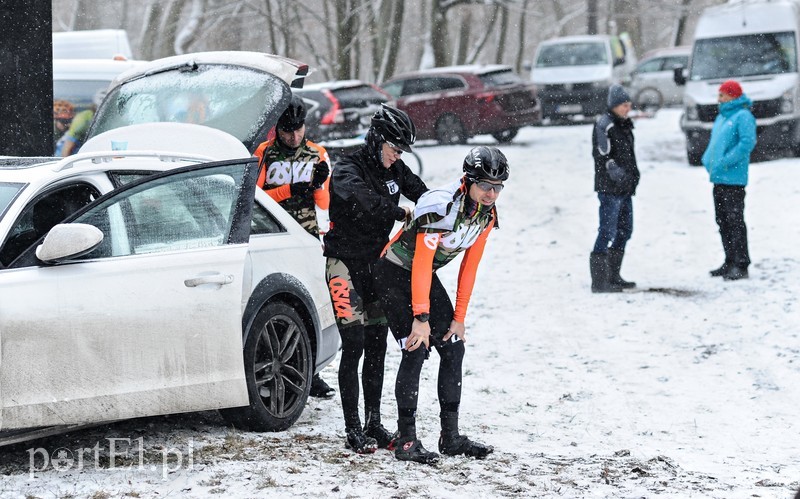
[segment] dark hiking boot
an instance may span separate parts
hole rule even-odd
[[[730,266],[726,261],[722,266],[709,272],[711,277],[719,277],[723,276],[729,271],[730,267]]]
[[[440,437],[438,445],[439,451],[443,454],[452,456],[461,455],[478,459],[483,459],[494,451],[493,447],[477,442],[470,440],[467,436],[463,435],[447,436],[443,434]]]
[[[390,433],[381,423],[374,423],[364,427],[364,431],[365,435],[374,439],[377,443],[378,448],[390,450],[395,450],[395,441],[398,436],[398,432]]]
[[[439,459],[439,454],[427,451],[423,446],[421,442],[415,438],[398,440],[395,449],[395,456],[398,460],[405,461],[411,461],[426,464],[435,464]]]
[[[363,454],[374,453],[377,449],[377,443],[375,439],[366,435],[361,428],[348,428],[346,431],[346,440],[345,447],[359,454]]]
[[[609,249],[607,258],[609,269],[609,281],[611,285],[618,286],[624,289],[634,288],[637,284],[634,282],[630,282],[623,279],[620,275],[621,264],[624,257],[624,251],[619,250]]]
[[[727,281],[746,279],[749,277],[747,268],[734,265],[733,264],[723,276],[723,279]]]
[[[607,254],[598,253],[592,252],[590,256],[590,269],[592,282],[591,289],[593,293],[601,293],[620,292],[623,290],[620,286],[612,284],[610,281],[608,258]]]
[[[317,374],[313,376],[309,395],[312,397],[327,399],[331,398],[335,395],[336,391],[331,387]]]

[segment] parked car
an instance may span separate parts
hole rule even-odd
[[[312,141],[319,142],[356,137],[366,132],[370,125],[370,120],[375,111],[379,110],[381,104],[389,101],[389,96],[376,86],[357,80],[348,80],[304,85],[303,89],[296,89],[292,91],[310,103],[306,120],[307,135]]]
[[[664,106],[677,106],[682,104],[683,94],[683,87],[678,86],[674,81],[674,69],[678,67],[687,67],[691,50],[691,46],[680,46],[653,50],[644,55],[632,74],[630,89],[636,109],[657,109]]]
[[[53,92],[54,100],[65,100],[71,103],[77,113],[90,107],[98,90],[108,88],[112,81],[120,74],[143,63],[143,61],[104,59],[55,59],[53,63]]]
[[[54,32],[52,36],[53,59],[111,59],[118,56],[131,60],[133,56],[126,30],[119,29],[100,29],[98,30],[86,30]]]
[[[227,132],[239,139],[251,153],[265,137],[287,105],[291,94],[288,82],[300,88],[309,66],[294,60],[263,53],[240,51],[221,51],[178,55],[145,63],[119,75],[110,85],[108,94],[96,114],[89,137],[126,125],[162,122],[176,122],[200,124]]]
[[[257,431],[283,430],[293,424],[305,406],[312,376],[333,360],[340,344],[324,275],[321,245],[263,191],[254,188],[258,165],[240,139],[222,131],[189,123],[147,123],[110,129],[91,138],[78,154],[65,159],[11,158],[0,161],[0,344],[0,444],[21,440],[20,432],[43,434],[76,425],[151,415],[217,409],[236,426]],[[258,85],[259,91],[239,90],[249,97],[269,94],[254,113],[267,119],[257,126],[271,127],[287,101],[298,64],[275,57],[269,77],[240,60],[243,75],[225,74]],[[123,109],[138,96],[122,93],[128,100],[102,104]],[[240,131],[255,127],[228,122],[227,126]],[[110,150],[112,142],[125,143],[127,150]],[[160,102],[158,92],[152,91],[147,102]]]
[[[536,86],[538,96],[542,104],[542,118],[550,122],[572,120],[592,119],[606,110],[606,100],[609,86],[615,83],[627,85],[637,60],[634,49],[628,36],[590,35],[559,37],[544,41],[537,48],[531,72],[531,80]]]
[[[521,127],[537,124],[539,120],[539,106],[533,86],[523,82],[510,66],[499,65],[444,67],[399,75],[383,83],[380,87],[396,100],[397,107],[407,112],[416,124],[418,139],[435,139],[443,144],[464,143],[469,138],[479,134],[490,134],[500,142],[510,142]]]

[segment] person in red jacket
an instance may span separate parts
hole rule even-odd
[[[421,368],[433,346],[439,354],[438,395],[440,406],[441,433],[438,444],[440,453],[483,458],[493,451],[492,447],[474,441],[459,433],[458,424],[462,382],[462,365],[466,337],[465,318],[477,271],[489,234],[498,224],[495,203],[509,176],[509,166],[503,153],[494,147],[480,146],[472,149],[466,157],[463,166],[464,176],[451,184],[427,192],[419,198],[411,219],[388,245],[375,273],[375,288],[381,291],[381,301],[394,336],[402,350],[402,358],[397,376],[395,391],[398,408],[398,436],[394,446],[396,459],[426,463],[436,462],[439,455],[426,450],[416,436],[416,416]],[[435,272],[464,252],[460,268],[455,308]]]
[[[316,213],[316,207],[327,211],[329,203],[329,159],[326,151],[323,147],[308,140],[305,136],[306,106],[299,96],[293,96],[287,108],[278,119],[275,136],[260,144],[254,153],[260,160],[260,169],[257,185],[261,188],[295,218],[305,230],[319,239],[320,231]],[[316,373],[312,380],[310,393],[311,397],[332,398],[336,392]]]

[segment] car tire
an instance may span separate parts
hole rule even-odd
[[[500,143],[508,143],[512,141],[517,135],[519,130],[517,128],[513,128],[499,132],[493,133],[492,136]]]
[[[664,99],[660,91],[652,87],[646,87],[637,92],[634,101],[637,110],[654,113],[663,107]]]
[[[467,137],[464,125],[458,117],[452,114],[444,114],[436,121],[435,132],[438,143],[446,145],[453,144],[462,144],[466,143]]]
[[[225,409],[220,412],[233,426],[252,431],[283,431],[292,426],[302,413],[309,395],[313,373],[313,361],[311,345],[305,323],[293,308],[283,302],[272,302],[266,304],[255,317],[243,349],[245,375],[250,405],[238,408]]]

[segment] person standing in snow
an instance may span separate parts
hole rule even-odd
[[[746,225],[744,219],[744,210],[745,188],[747,184],[750,155],[756,144],[756,121],[750,109],[753,102],[743,93],[741,85],[733,80],[727,80],[720,86],[718,96],[719,112],[714,122],[708,147],[702,157],[702,162],[710,176],[710,180],[713,185],[713,195],[716,222],[718,226],[726,259],[720,268],[710,271],[711,276],[721,276],[726,280],[736,280],[748,277],[748,267],[750,263]]]
[[[465,351],[465,318],[477,271],[489,233],[498,225],[496,202],[509,176],[509,167],[505,156],[495,147],[479,146],[470,150],[463,163],[463,177],[448,185],[425,193],[418,201],[413,216],[388,246],[375,272],[376,288],[381,289],[381,300],[394,336],[403,351],[396,381],[395,393],[398,406],[398,436],[395,446],[396,459],[430,464],[437,461],[440,455],[426,450],[416,435],[416,417],[421,369],[431,347],[435,347],[440,356],[438,383],[441,429],[438,447],[442,454],[483,458],[493,451],[492,447],[474,441],[459,433],[458,424],[462,382],[462,364]],[[435,272],[464,252],[459,273],[455,308]]]
[[[633,212],[632,199],[640,178],[634,150],[633,122],[628,116],[631,109],[631,99],[622,86],[615,84],[609,88],[606,113],[599,117],[593,129],[592,148],[595,170],[594,189],[599,195],[599,228],[593,251],[590,256],[591,290],[595,293],[619,292],[626,288],[635,287],[635,283],[626,281],[619,274],[627,243],[633,232]]]
[[[405,220],[411,212],[411,208],[398,206],[401,194],[415,203],[427,189],[423,181],[409,169],[401,159],[402,152],[410,152],[416,137],[416,128],[407,113],[383,104],[381,109],[374,114],[364,144],[352,154],[338,161],[331,180],[330,228],[324,239],[324,253],[327,258],[326,275],[342,346],[338,377],[346,432],[346,446],[358,453],[374,452],[378,448],[390,448],[395,437],[381,423],[381,401],[388,330],[387,322],[373,285],[374,268],[396,222]],[[362,428],[359,413],[359,364],[363,354],[364,359],[361,379],[364,392],[365,423]]]
[[[324,210],[328,209],[329,202],[328,179],[330,170],[327,152],[323,147],[308,140],[305,135],[306,106],[301,97],[293,95],[287,108],[278,119],[275,136],[261,143],[253,154],[260,159],[260,168],[257,185],[284,208],[308,233],[317,238],[320,234],[315,205]],[[316,373],[312,379],[309,396],[321,398],[332,398],[336,392]]]

